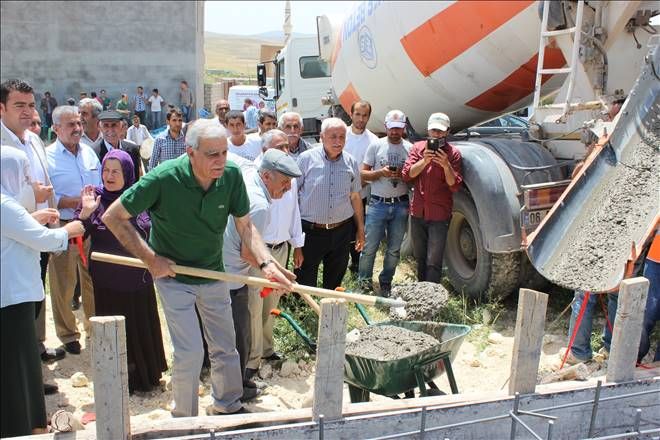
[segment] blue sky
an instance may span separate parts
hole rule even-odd
[[[244,35],[251,35],[271,31],[281,31],[284,18],[285,1],[205,1],[204,29],[209,32]],[[291,1],[293,32],[311,34],[316,34],[316,16],[326,14],[343,15],[349,11],[353,3],[349,1]]]

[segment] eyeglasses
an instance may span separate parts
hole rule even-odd
[[[218,107],[217,110],[222,110],[226,111],[230,110],[229,107]]]

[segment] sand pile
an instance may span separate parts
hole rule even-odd
[[[388,325],[372,326],[360,329],[359,339],[353,342],[347,343],[345,352],[347,355],[360,356],[366,358],[382,361],[387,361],[399,359],[418,354],[430,348],[439,344],[438,340],[431,336],[420,332],[416,332],[400,327]]]

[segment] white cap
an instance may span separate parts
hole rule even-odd
[[[429,117],[428,124],[428,130],[435,129],[446,131],[450,128],[450,119],[446,114],[442,113],[434,113]]]
[[[398,110],[392,110],[387,113],[385,120],[385,125],[387,129],[394,128],[405,128],[406,124],[406,116],[402,111]]]

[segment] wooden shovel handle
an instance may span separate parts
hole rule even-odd
[[[297,293],[329,298],[340,298],[348,301],[367,305],[387,307],[401,307],[405,306],[405,301],[398,299],[384,298],[353,293],[348,293],[297,284],[294,283],[292,290]],[[177,274],[224,281],[247,284],[253,286],[270,287],[276,289],[287,290],[284,286],[266,279],[262,278],[229,273],[178,265],[172,265],[171,268]],[[145,263],[138,259],[134,258],[116,255],[97,252],[92,252],[91,259],[97,261],[134,267],[147,268]],[[312,298],[308,298],[313,302]]]

